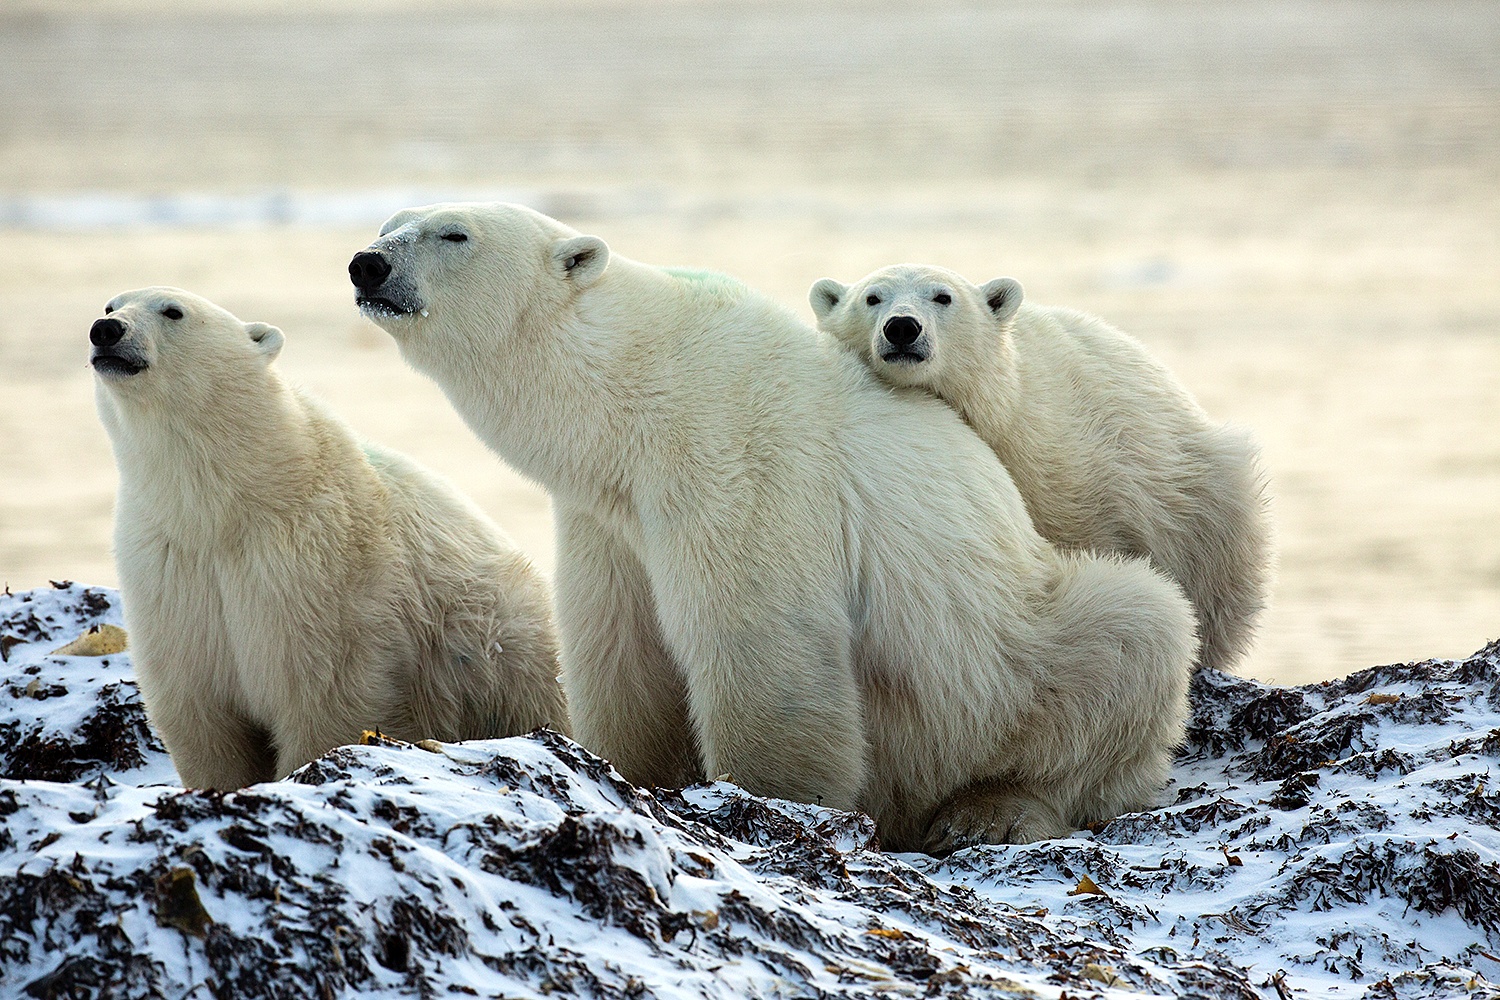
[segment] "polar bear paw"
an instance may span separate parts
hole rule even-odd
[[[952,794],[938,809],[929,824],[923,846],[924,852],[937,856],[944,856],[966,847],[982,844],[1024,843],[1064,836],[1073,830],[1057,807],[1014,785],[998,781],[977,781]]]

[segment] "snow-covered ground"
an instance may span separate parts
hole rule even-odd
[[[127,653],[86,658],[49,653],[96,623],[121,624],[115,591],[66,585],[0,597],[0,997],[286,998],[355,996],[819,997],[894,994],[927,996],[1500,997],[1500,656],[1498,643],[1468,659],[1378,667],[1322,684],[1286,689],[1211,673],[1195,684],[1193,729],[1162,806],[1056,842],[965,850],[946,859],[879,853],[865,817],[754,797],[727,783],[651,792],[628,785],[603,761],[555,734],[422,748],[385,740],[339,749],[282,780],[228,795],[180,789],[165,752],[146,727]]]

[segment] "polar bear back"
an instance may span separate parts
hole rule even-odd
[[[1018,404],[1003,424],[976,406],[975,425],[1012,471],[1041,532],[1061,546],[1146,555],[1182,584],[1198,611],[1201,639],[1199,665],[1225,669],[1245,654],[1268,596],[1272,558],[1266,477],[1257,446],[1244,430],[1214,422],[1168,370],[1137,341],[1098,319],[1070,309],[1022,306],[1013,328]]]
[[[969,403],[981,432],[1016,478],[1041,533],[1060,545],[1141,554],[1151,552],[1150,526],[1171,515],[1174,499],[1199,469],[1193,453],[1209,420],[1197,403],[1140,343],[1092,316],[1072,309],[1039,306],[1022,304],[1010,333],[1014,343],[1015,400],[1004,419],[979,401]],[[1003,434],[996,429],[1000,418],[1006,423]]]

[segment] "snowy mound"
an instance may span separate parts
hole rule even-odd
[[[869,996],[1500,997],[1500,803],[1493,772],[1500,745],[1500,643],[1469,659],[1376,668],[1327,684],[1281,689],[1212,673],[1194,685],[1195,723],[1163,806],[1061,841],[966,850],[944,860],[878,852],[865,817],[754,797],[726,783],[650,793],[627,784],[601,760],[555,734],[419,748],[389,741],[339,749],[283,780],[227,795],[176,788],[169,761],[147,729],[126,653],[86,658],[48,653],[96,623],[118,624],[117,594],[69,585],[0,599],[0,994],[9,997],[620,997]]]
[[[109,774],[114,780],[133,784],[176,783],[177,777],[166,751],[147,724],[128,653],[95,657],[48,656],[48,652],[100,625],[122,626],[117,591],[64,584],[0,598],[0,778],[76,782]]]

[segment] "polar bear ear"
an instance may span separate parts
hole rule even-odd
[[[389,217],[379,230],[379,236],[384,237],[407,223],[419,217],[420,213],[412,209],[404,209]]]
[[[830,278],[823,278],[814,283],[809,292],[809,301],[816,318],[820,321],[826,318],[843,299],[848,290],[848,286]]]
[[[558,241],[553,248],[553,260],[563,277],[573,283],[579,288],[586,288],[597,280],[605,271],[610,253],[608,246],[602,239],[592,236],[579,236]]]
[[[268,363],[278,356],[284,342],[284,336],[278,328],[262,322],[254,322],[246,324],[246,333]]]
[[[980,290],[995,320],[1003,322],[1013,316],[1021,304],[1023,297],[1023,289],[1019,282],[1011,278],[997,278],[981,286]]]

